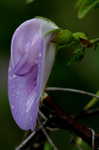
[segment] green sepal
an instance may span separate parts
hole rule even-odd
[[[58,29],[60,30],[56,30],[56,32],[55,36],[53,40],[54,42],[60,45],[64,45],[71,41],[72,39],[72,32],[70,30],[66,29]]]

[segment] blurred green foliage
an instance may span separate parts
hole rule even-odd
[[[82,21],[77,18],[77,12],[75,8],[75,3],[76,5],[77,0],[37,0],[27,3],[27,0],[0,0],[0,136],[0,149],[7,150],[13,150],[16,146],[23,138],[24,132],[19,129],[16,125],[12,118],[8,102],[7,89],[7,71],[10,54],[10,48],[11,38],[13,33],[18,26],[24,21],[34,17],[35,16],[41,16],[46,17],[54,21],[58,25],[63,28],[71,30],[73,32],[83,32],[87,34],[91,38],[99,38],[99,23],[98,19],[99,9],[93,11],[86,16]],[[56,86],[76,88],[90,91],[91,92],[96,92],[99,88],[99,46],[96,51],[92,48],[88,49],[84,58],[82,61],[76,64],[72,64],[71,66],[67,66],[66,63],[68,55],[65,50],[59,52],[56,57],[56,61],[51,75],[48,84],[50,86]],[[88,102],[90,99],[90,97],[78,94],[64,93],[60,93],[54,92],[49,94],[54,97],[55,103],[57,103],[67,112],[76,114],[80,112]],[[65,131],[59,131],[61,132],[52,133],[51,136],[52,138],[59,147],[62,150],[66,149],[70,150],[75,148],[77,150],[78,148],[73,145],[69,144],[70,138],[72,133]],[[93,128],[97,131],[99,131],[99,122],[96,116],[83,121],[88,127]],[[80,9],[83,17],[89,10],[88,9],[89,5],[87,5],[85,13],[82,6]],[[99,102],[94,106],[99,108]],[[89,150],[85,145],[84,149]]]
[[[90,10],[92,10],[94,8],[99,7],[99,0],[78,0],[76,6],[77,8],[78,6],[78,17],[81,18],[85,17],[88,12],[90,12]]]

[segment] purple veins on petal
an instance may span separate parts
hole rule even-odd
[[[31,71],[32,71],[33,66],[39,62],[41,58],[38,56],[42,55],[40,51],[42,51],[43,47],[43,41],[42,40],[38,40],[37,43],[36,42],[34,46],[33,44],[33,50],[35,50],[31,53],[32,50],[30,52],[28,51],[23,54],[23,57],[22,55],[18,62],[14,67],[14,71],[16,75],[24,75],[30,72]],[[37,53],[37,55],[35,51],[39,52]],[[32,49],[32,47],[30,48]]]
[[[52,67],[54,61],[55,53],[55,45],[54,45],[50,43],[51,37],[51,35],[45,36],[46,33],[52,30],[57,28],[57,26],[53,23],[41,18],[35,18],[25,22],[21,25],[18,27],[13,36],[11,46],[11,55],[9,67],[8,78],[8,90],[9,100],[13,117],[19,127],[24,130],[29,130],[29,129],[33,130],[35,128],[38,112],[40,99]]]

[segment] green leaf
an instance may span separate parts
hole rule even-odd
[[[88,12],[89,14],[89,10],[90,11],[98,5],[99,5],[99,0],[78,0],[76,4],[76,6],[78,9],[78,18],[82,19],[83,18],[85,17]]]
[[[88,102],[89,103],[85,105],[84,110],[90,109],[92,107],[99,101],[99,99],[98,99],[95,97],[94,97]],[[99,96],[99,91],[97,91],[96,95]]]

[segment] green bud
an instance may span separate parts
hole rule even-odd
[[[75,32],[77,33],[73,33],[73,35],[74,39],[79,40],[80,38],[88,40],[86,39],[88,39],[85,33],[81,32]]]

